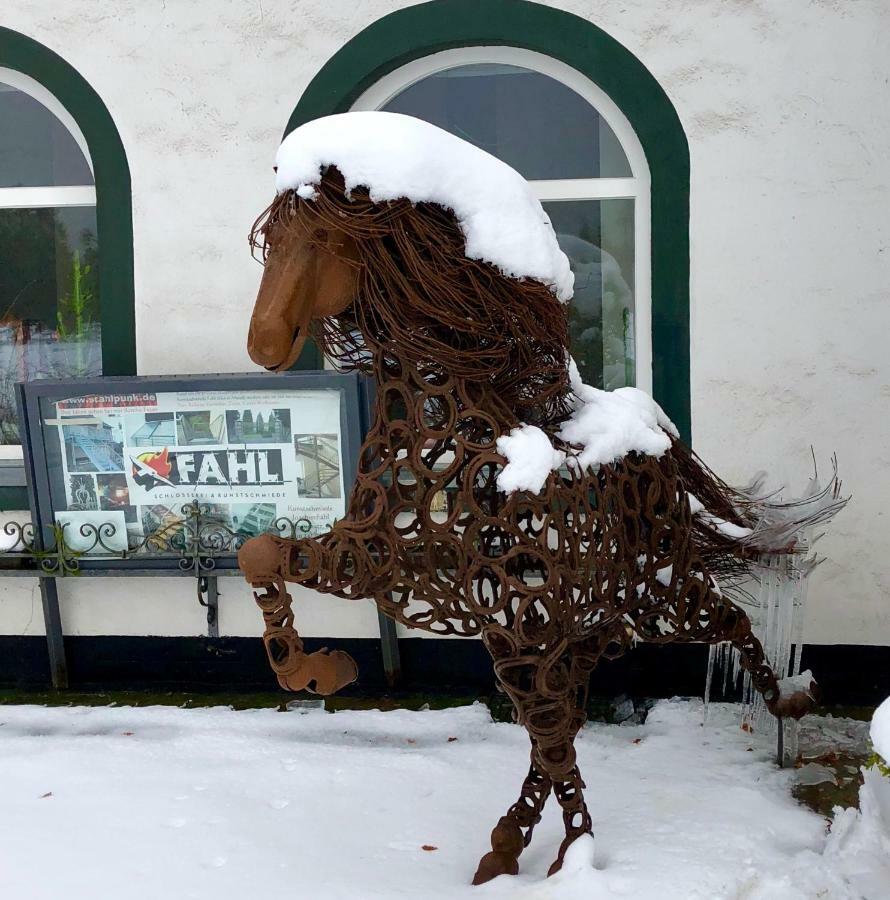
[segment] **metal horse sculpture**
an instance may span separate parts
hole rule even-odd
[[[531,764],[516,801],[496,824],[473,883],[518,871],[518,860],[552,791],[562,809],[566,834],[550,872],[558,871],[569,844],[592,829],[573,742],[584,721],[589,675],[600,660],[618,657],[635,642],[731,642],[772,712],[802,715],[810,701],[804,693],[783,697],[746,614],[719,587],[746,573],[759,552],[793,552],[756,527],[763,506],[726,486],[678,440],[660,457],[633,454],[592,471],[575,466],[551,473],[540,493],[498,491],[497,476],[506,463],[495,442],[521,423],[536,424],[569,456],[578,451],[556,436],[571,407],[566,309],[542,283],[508,278],[491,265],[465,257],[463,235],[451,212],[433,204],[371,201],[366,190],[345,191],[341,173],[331,166],[309,201],[290,191],[280,194],[255,225],[251,243],[263,250],[265,269],[249,332],[251,359],[273,371],[293,365],[310,330],[330,359],[373,376],[377,390],[374,422],[364,443],[346,515],[320,538],[290,541],[266,534],[247,542],[238,560],[263,612],[268,657],[283,689],[333,692],[356,678],[356,664],[343,652],[304,654],[285,582],[348,598],[371,598],[385,614],[407,626],[445,635],[480,636],[493,660],[495,675],[531,740]],[[695,516],[690,495],[706,506],[708,517]],[[715,529],[718,519],[739,527]]]

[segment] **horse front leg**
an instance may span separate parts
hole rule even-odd
[[[285,580],[311,583],[317,576],[323,548],[312,540],[290,541],[271,535],[262,535],[246,542],[238,553],[239,566],[254,590],[254,598],[262,612],[265,626],[263,638],[270,665],[281,687],[290,691],[308,690],[323,695],[333,694],[357,678],[357,666],[349,654],[336,650],[329,653],[326,648],[307,655],[294,624],[292,598],[285,588]]]
[[[551,778],[537,767],[534,737],[532,740],[531,761],[529,771],[523,783],[518,799],[498,822],[491,834],[491,850],[482,857],[472,883],[476,885],[483,884],[502,874],[517,875],[519,870],[518,859],[523,849],[529,845],[535,826],[540,820],[542,812],[552,787]]]
[[[482,857],[473,884],[480,884],[502,874],[518,874],[518,857],[528,843],[551,789],[562,807],[565,832],[557,857],[548,874],[552,874],[559,869],[568,846],[581,835],[591,832],[592,821],[583,798],[584,785],[576,761],[574,741],[586,718],[587,685],[594,658],[587,650],[563,641],[552,647],[529,650],[519,649],[515,637],[506,629],[491,626],[482,636],[493,657],[497,681],[514,703],[516,722],[526,728],[532,743],[531,767],[518,800],[499,821],[491,835],[492,850]]]

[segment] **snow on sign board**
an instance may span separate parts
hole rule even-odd
[[[466,238],[466,257],[491,262],[509,277],[530,278],[546,283],[563,302],[571,299],[574,279],[568,259],[559,246],[549,219],[525,179],[508,165],[475,146],[427,122],[403,114],[374,111],[357,111],[311,120],[290,133],[281,144],[276,157],[276,187],[279,192],[291,189],[310,200],[325,168],[334,165],[344,177],[348,191],[364,185],[375,202],[405,198],[416,202],[431,202],[452,209]]]
[[[147,534],[155,533],[182,518],[184,505],[200,503],[208,518],[239,534],[254,535],[269,529],[278,518],[308,521],[302,533],[310,536],[326,531],[345,511],[340,420],[340,393],[332,390],[230,391],[180,391],[80,396],[51,403],[43,424],[50,459],[57,457],[60,465],[51,467],[51,489],[55,519],[66,526],[66,541],[76,543],[82,526],[114,525],[114,532],[102,535],[106,549],[118,551],[139,546]]]

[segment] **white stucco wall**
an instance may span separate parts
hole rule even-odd
[[[890,588],[885,511],[890,495],[890,369],[882,344],[890,330],[890,164],[890,119],[886,116],[890,6],[880,0],[701,0],[693,5],[681,0],[571,0],[552,4],[588,18],[620,41],[645,64],[669,94],[689,138],[692,167],[692,390],[694,443],[703,457],[731,482],[765,468],[798,487],[809,473],[811,443],[824,469],[834,450],[853,503],[832,527],[821,548],[830,560],[813,576],[806,638],[817,643],[890,643]],[[132,172],[139,373],[242,371],[253,368],[244,349],[247,321],[261,270],[247,251],[246,234],[253,219],[272,197],[272,157],[290,112],[313,75],[349,38],[383,14],[409,4],[376,0],[259,0],[255,3],[6,0],[0,23],[30,36],[64,56],[102,96],[121,134]],[[199,633],[204,625],[191,582],[155,581],[62,584],[63,616],[69,633]],[[315,597],[300,604],[303,633],[356,636],[377,633],[372,606]],[[3,578],[0,582],[0,633],[39,633],[43,626],[32,582]],[[259,634],[261,624],[245,589],[235,580],[222,582],[222,633]]]

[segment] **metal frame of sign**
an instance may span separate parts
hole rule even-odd
[[[49,462],[41,411],[41,400],[63,400],[87,395],[144,392],[256,391],[335,390],[341,393],[340,422],[343,492],[347,498],[355,477],[360,447],[369,425],[372,385],[358,374],[317,371],[298,371],[281,374],[259,373],[213,375],[123,376],[82,379],[40,380],[15,386],[29,495],[32,532],[30,559],[5,559],[0,574],[39,576],[53,682],[56,687],[68,686],[56,577],[70,574],[93,576],[190,576],[198,578],[198,601],[207,608],[208,636],[218,636],[216,576],[239,574],[234,551],[214,553],[206,559],[199,554],[184,566],[182,556],[174,553],[107,556],[77,556],[75,573],[65,572],[64,557],[61,565],[46,565],[46,558],[58,558],[60,537],[51,498]],[[380,617],[383,658],[387,679],[392,685],[399,677],[399,654],[393,622]]]
[[[222,375],[129,376],[60,380],[39,380],[17,386],[20,418],[23,428],[22,439],[33,524],[47,537],[55,523],[55,513],[51,500],[48,456],[40,408],[42,400],[60,400],[96,394],[157,393],[214,391],[239,391],[337,390],[341,393],[340,420],[344,491],[348,491],[354,479],[358,454],[365,428],[361,377],[354,373],[312,372],[269,373]],[[134,557],[121,559],[82,557],[79,561],[80,574],[87,574],[92,570],[101,570],[106,573],[184,575],[176,556]],[[221,556],[217,565],[218,570],[237,569],[233,554],[229,559]]]

